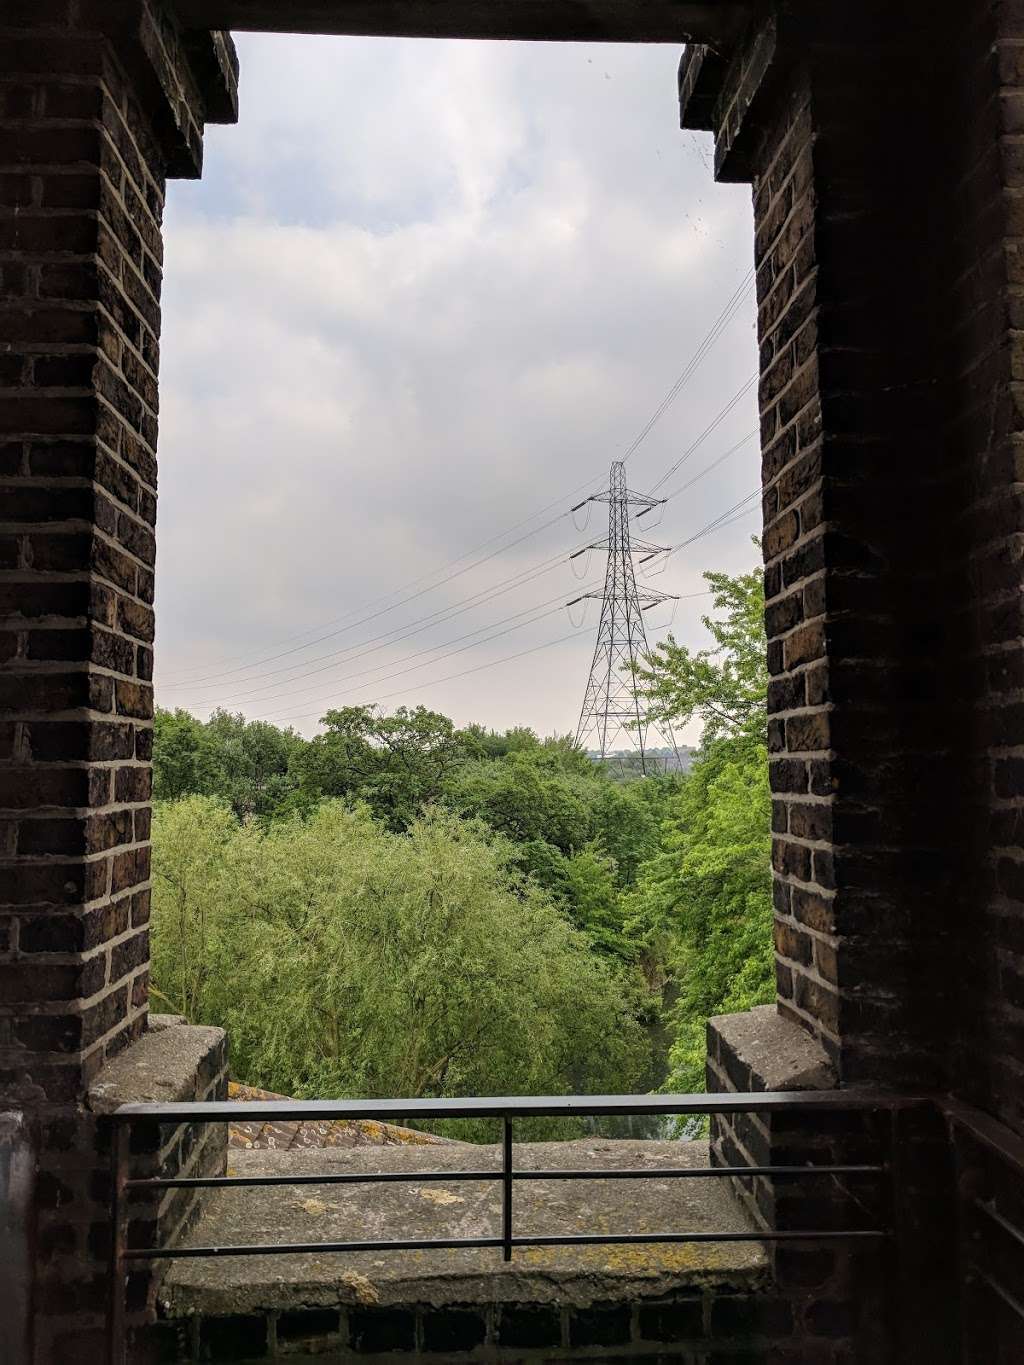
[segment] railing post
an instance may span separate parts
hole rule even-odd
[[[512,1220],[513,1214],[512,1205],[513,1191],[512,1168],[512,1119],[506,1115],[503,1119],[503,1171],[502,1192],[503,1198],[502,1217],[503,1259],[509,1263],[512,1258]]]
[[[125,1260],[126,1188],[129,1135],[129,1125],[112,1119],[111,1148],[111,1185],[110,1270],[108,1292],[109,1365],[124,1365],[126,1357],[125,1316],[126,1308]]]
[[[903,1335],[901,1317],[903,1306],[901,1282],[905,1269],[902,1241],[904,1223],[902,1176],[901,1116],[899,1106],[894,1104],[888,1111],[887,1171],[888,1177],[885,1204],[885,1230],[888,1235],[886,1249],[885,1300],[884,1307],[894,1350]]]

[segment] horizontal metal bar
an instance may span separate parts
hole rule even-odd
[[[125,1259],[190,1259],[250,1255],[316,1254],[352,1252],[502,1247],[502,1237],[484,1238],[346,1242],[324,1242],[238,1246],[155,1248],[130,1249],[125,1252]],[[885,1239],[890,1235],[885,1230],[866,1230],[706,1233],[621,1234],[585,1234],[558,1236],[518,1236],[511,1239],[512,1246],[549,1246],[761,1242]]]
[[[500,1170],[487,1171],[447,1172],[440,1171],[416,1172],[345,1173],[304,1175],[179,1178],[132,1179],[126,1183],[128,1189],[201,1188],[227,1188],[231,1187],[392,1183],[500,1181],[502,1174]]]
[[[457,1171],[346,1173],[312,1175],[134,1179],[125,1182],[127,1189],[214,1188],[265,1186],[395,1183],[500,1181],[503,1177],[501,1169],[487,1171]],[[651,1168],[512,1171],[514,1181],[563,1180],[644,1180],[670,1178],[728,1178],[754,1175],[783,1177],[847,1175],[879,1175],[888,1169],[883,1165],[846,1165],[824,1166],[798,1165],[794,1166],[752,1166],[651,1169]]]
[[[500,1237],[479,1238],[404,1240],[398,1241],[324,1242],[243,1246],[153,1248],[131,1249],[125,1252],[125,1260],[184,1259],[249,1255],[269,1255],[392,1250],[421,1250],[467,1248],[501,1247],[503,1243]]]
[[[1024,1320],[1024,1305],[1008,1290],[1004,1288],[1000,1282],[986,1272],[975,1269],[971,1272],[974,1277],[987,1285],[1020,1319]]]
[[[984,1213],[1006,1233],[1024,1247],[1024,1230],[1012,1223],[1001,1214],[991,1202],[979,1198],[974,1201],[976,1207]]]
[[[991,1116],[952,1097],[941,1097],[936,1102],[950,1123],[961,1128],[1020,1171],[1024,1172],[1024,1138]]]
[[[716,1114],[746,1112],[857,1112],[902,1109],[929,1102],[926,1096],[899,1096],[889,1092],[818,1091],[656,1095],[568,1096],[529,1097],[518,1096],[438,1099],[410,1099],[216,1101],[165,1104],[137,1103],[122,1105],[109,1117],[117,1121],[152,1119],[167,1123],[194,1122],[294,1121],[336,1119],[498,1118]]]
[[[533,1246],[674,1243],[703,1243],[760,1242],[853,1239],[887,1239],[890,1234],[883,1230],[839,1230],[712,1233],[620,1234],[615,1235],[583,1234],[560,1236],[520,1237],[512,1239],[514,1245]]]
[[[662,1170],[647,1168],[637,1169],[557,1170],[517,1171],[512,1174],[515,1180],[579,1180],[612,1179],[655,1180],[666,1178],[729,1178],[754,1175],[775,1176],[882,1174],[888,1169],[883,1165],[798,1166],[755,1166],[672,1168]]]

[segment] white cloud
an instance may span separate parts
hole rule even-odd
[[[631,443],[749,268],[752,247],[748,190],[714,186],[692,138],[675,128],[674,53],[664,49],[268,38],[242,40],[242,125],[208,132],[206,181],[173,188],[168,214],[158,585],[158,700],[203,709],[216,697],[251,713],[314,715],[333,691],[359,701],[402,687],[389,704],[421,700],[466,721],[572,729],[590,657],[588,636],[436,688],[422,683],[568,634],[570,623],[559,615],[377,687],[336,680],[371,663],[394,673],[408,655],[579,588],[567,567],[387,649],[302,679],[308,661],[439,610],[580,542],[568,518],[406,607],[308,650],[213,682],[172,688],[174,680],[219,672],[220,660],[275,655],[286,637],[322,626],[449,562],[601,472]],[[651,485],[735,393],[756,367],[751,302],[629,464],[636,486]],[[757,485],[754,442],[669,507],[659,537],[682,539]],[[755,517],[676,555],[659,588],[692,593],[705,566],[735,570],[749,566]],[[753,394],[689,460],[686,474],[699,469],[755,424]],[[698,641],[700,600],[680,604],[676,635]]]

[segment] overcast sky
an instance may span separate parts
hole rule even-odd
[[[423,702],[463,723],[530,724],[543,733],[575,729],[593,645],[597,602],[579,635],[561,605],[604,575],[599,553],[580,584],[565,556],[604,531],[604,507],[580,530],[566,513],[629,449],[751,268],[750,187],[713,184],[710,139],[678,131],[675,48],[240,36],[241,123],[207,130],[204,180],[174,183],[168,199],[160,452],[157,702],[207,715],[216,703],[312,733],[328,706],[378,700],[386,707]],[[750,292],[691,380],[627,461],[631,488],[653,488],[755,373],[754,304]],[[757,441],[752,439],[669,502],[653,538],[671,545],[686,539],[758,487]],[[704,568],[741,571],[755,564],[756,512],[677,552],[651,586],[682,595],[700,592]],[[658,491],[680,488],[757,426],[752,387]],[[673,628],[678,639],[701,645],[706,596],[680,600]],[[663,635],[668,610],[647,613],[651,637]]]

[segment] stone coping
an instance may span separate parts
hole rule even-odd
[[[820,1044],[805,1030],[780,1014],[775,1004],[767,1004],[739,1013],[711,1017],[708,1024],[709,1057],[720,1056],[723,1046],[732,1055],[725,1067],[736,1089],[742,1091],[762,1091],[829,1090],[837,1086],[836,1074]]]
[[[88,1088],[89,1107],[97,1114],[110,1114],[122,1104],[154,1102],[188,1102],[202,1097],[205,1086],[223,1065],[226,1032],[221,1028],[180,1023],[173,1016],[151,1029],[105,1064]]]
[[[742,1242],[516,1248],[511,1264],[503,1262],[497,1247],[215,1258],[174,1261],[161,1288],[162,1311],[169,1319],[346,1305],[537,1303],[582,1306],[609,1299],[633,1302],[677,1292],[682,1284],[756,1289],[767,1281],[767,1259],[760,1243]],[[748,1231],[754,1228],[720,1179],[657,1179],[658,1168],[708,1165],[707,1143],[594,1139],[516,1145],[514,1164],[525,1169],[640,1168],[653,1172],[648,1180],[518,1182],[515,1188],[516,1232],[535,1234],[664,1231]],[[207,1192],[202,1216],[185,1241],[190,1245],[494,1236],[500,1229],[500,1186],[495,1182],[280,1186]],[[459,1145],[441,1147],[230,1152],[229,1173],[238,1175],[362,1171],[451,1171],[501,1168],[498,1147]]]

